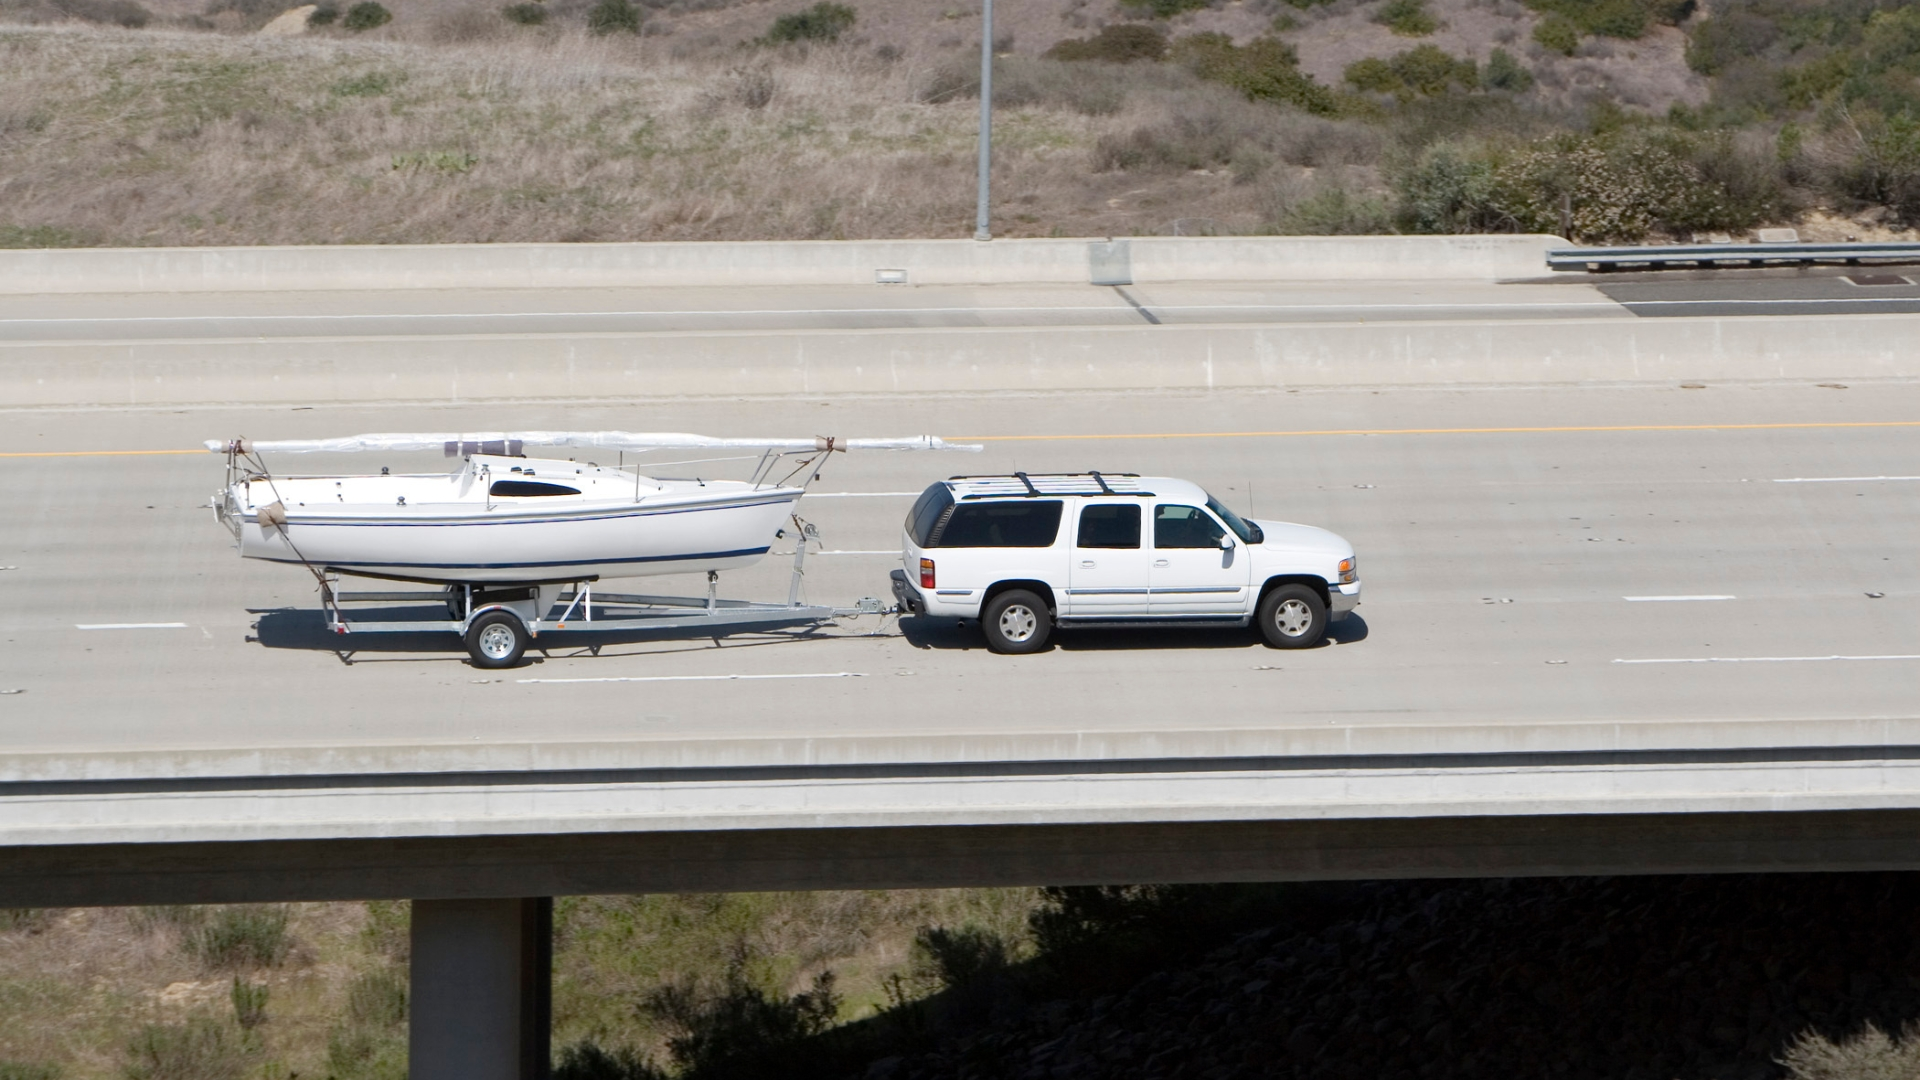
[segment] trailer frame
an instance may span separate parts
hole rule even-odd
[[[346,639],[362,634],[451,633],[461,637],[476,668],[495,669],[516,666],[529,648],[547,652],[541,634],[592,635],[698,631],[698,636],[715,638],[747,630],[825,623],[839,617],[896,614],[897,607],[870,596],[844,607],[804,603],[801,596],[807,545],[820,539],[816,527],[795,515],[795,546],[788,596],[784,603],[728,599],[718,596],[718,571],[707,571],[707,595],[696,597],[594,591],[597,577],[482,583],[453,583],[434,590],[342,591],[337,586],[342,576],[355,576],[334,567],[325,567],[322,594],[329,632]],[[443,606],[447,618],[355,620],[341,606],[352,603],[417,603]],[[343,663],[352,663],[354,648],[335,648]],[[596,657],[605,643],[586,642],[586,649]]]

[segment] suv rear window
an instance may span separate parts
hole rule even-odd
[[[1022,547],[1039,548],[1052,546],[1057,535],[1063,509],[1061,501],[1022,499],[1018,501],[973,503],[956,506],[946,520],[923,547]]]
[[[945,483],[935,483],[925,490],[910,510],[904,524],[905,530],[916,545],[923,547],[930,546],[930,540],[946,511],[954,505],[954,498]]]

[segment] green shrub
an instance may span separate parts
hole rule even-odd
[[[50,925],[55,913],[53,909],[37,908],[19,908],[15,909],[0,909],[0,933],[11,932],[39,933]],[[4,243],[5,229],[0,229],[0,247],[57,246],[55,245],[9,244]]]
[[[1119,23],[1106,26],[1091,38],[1061,40],[1045,52],[1045,57],[1067,61],[1104,61],[1117,63],[1164,60],[1170,50],[1166,34],[1156,27],[1137,23]]]
[[[1440,28],[1440,22],[1427,8],[1424,0],[1388,0],[1373,16],[1373,21],[1386,26],[1396,35],[1414,37],[1430,35]]]
[[[1120,5],[1123,9],[1161,19],[1167,19],[1189,11],[1203,10],[1212,6],[1212,0],[1120,0]]]
[[[1676,25],[1692,14],[1695,0],[1526,0],[1528,6],[1544,14],[1560,16],[1572,22],[1582,33],[1634,40],[1643,36],[1655,21]]]
[[[357,32],[373,29],[391,22],[392,16],[388,10],[375,0],[361,0],[347,9],[341,23],[344,29]]]
[[[185,950],[206,967],[216,969],[250,967],[257,968],[277,966],[285,957],[292,943],[287,933],[290,911],[283,905],[232,905],[218,908],[205,923],[189,931],[184,941]]]
[[[1581,37],[1580,28],[1570,20],[1557,14],[1550,14],[1535,26],[1532,34],[1533,40],[1544,48],[1570,57],[1578,47]]]
[[[349,985],[345,1012],[335,1029],[329,1034],[327,1056],[328,1071],[335,1080],[405,1080],[407,1073],[406,1021],[408,987],[404,973],[394,969],[380,969],[360,975]]]
[[[856,22],[856,11],[848,5],[822,0],[804,11],[777,17],[764,39],[770,43],[803,42],[834,42]]]
[[[1297,54],[1291,45],[1272,37],[1258,37],[1243,46],[1235,46],[1229,36],[1221,33],[1200,33],[1181,38],[1172,45],[1172,57],[1201,78],[1228,84],[1251,99],[1286,103],[1320,115],[1336,112],[1339,104],[1330,91],[1299,70]]]
[[[128,1046],[128,1061],[124,1069],[127,1080],[239,1080],[247,1070],[250,1056],[232,1026],[205,1016],[197,1016],[181,1024],[152,1024],[144,1026]]]
[[[1491,51],[1481,79],[1482,83],[1491,89],[1515,92],[1522,92],[1533,86],[1534,78],[1529,70],[1504,49],[1496,48]]]
[[[1920,221],[1920,120],[1906,114],[1890,117],[1869,114],[1861,117],[1842,134],[1839,143],[1841,157],[1834,169],[1833,184],[1846,197],[1892,208],[1904,222]]]
[[[131,29],[145,28],[152,19],[152,13],[134,0],[54,0],[54,6],[63,13],[72,17],[92,22],[116,25]]]
[[[62,1067],[53,1063],[41,1063],[0,1060],[0,1080],[61,1080],[64,1074]]]
[[[388,94],[405,78],[403,73],[383,71],[374,71],[342,79],[334,83],[329,89],[335,96],[350,97],[376,97]]]
[[[243,982],[239,976],[235,975],[229,995],[236,1023],[244,1031],[251,1031],[266,1019],[266,1006],[269,996],[268,984]]]
[[[379,970],[359,976],[349,987],[346,1014],[349,1020],[357,1024],[380,1026],[392,1026],[405,1023],[408,1013],[408,986],[404,976],[397,971]]]
[[[1385,199],[1349,193],[1344,187],[1330,187],[1288,205],[1272,224],[1273,232],[1283,235],[1376,235],[1393,232],[1391,207]]]
[[[665,1073],[655,1068],[647,1058],[632,1049],[619,1049],[609,1052],[588,1041],[566,1047],[560,1054],[551,1074],[552,1080],[667,1080]]]
[[[642,20],[641,11],[629,0],[600,0],[588,11],[587,24],[590,31],[597,35],[606,35],[618,32],[639,33]]]
[[[712,991],[688,982],[670,983],[651,992],[642,1004],[643,1011],[675,1031],[666,1045],[681,1074],[742,1075],[779,1075],[789,1048],[831,1026],[837,1018],[840,1005],[831,971],[815,976],[811,989],[790,997],[765,991],[748,980],[743,959],[730,964],[722,985]]]
[[[1348,65],[1343,74],[1344,81],[1363,91],[1382,93],[1392,93],[1402,89],[1404,85],[1389,63],[1383,59],[1375,57],[1367,57]]]
[[[1509,232],[1517,230],[1516,219],[1503,209],[1496,184],[1494,163],[1487,155],[1471,153],[1443,143],[1429,148],[1409,167],[1393,178],[1400,203],[1399,215],[1402,226],[1412,232],[1447,234]]]
[[[1468,58],[1455,58],[1432,45],[1422,45],[1384,60],[1369,58],[1350,64],[1343,74],[1344,80],[1363,91],[1391,93],[1407,101],[1416,95],[1433,96],[1444,94],[1456,87],[1465,90],[1475,89],[1479,83],[1476,65]]]
[[[502,15],[511,22],[525,26],[538,26],[544,24],[547,14],[544,4],[537,2],[525,2],[510,5],[503,9]]]
[[[331,3],[324,3],[316,6],[314,11],[309,14],[307,24],[311,27],[324,27],[336,23],[340,18],[341,14],[337,6]]]

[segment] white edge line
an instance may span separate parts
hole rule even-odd
[[[1672,602],[1695,601],[1726,601],[1738,599],[1732,595],[1644,595],[1642,596],[1625,596],[1621,598],[1628,602]]]
[[[1771,482],[1780,483],[1844,483],[1894,481],[1920,481],[1920,476],[1881,476],[1776,478]]]
[[[77,629],[86,631],[101,630],[187,628],[188,624],[183,622],[166,622],[162,623],[121,623],[99,624],[75,624]]]
[[[1695,664],[1706,663],[1793,662],[1850,661],[1920,660],[1920,654],[1900,654],[1896,655],[1846,655],[1767,657],[1720,657],[1613,659],[1613,664]]]
[[[549,678],[520,679],[515,681],[522,684],[601,683],[661,682],[666,681],[719,681],[864,677],[866,673],[848,672],[829,672],[824,673],[754,674],[696,675],[627,677]]]

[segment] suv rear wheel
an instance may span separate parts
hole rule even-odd
[[[1288,584],[1275,587],[1263,597],[1258,610],[1259,627],[1268,644],[1277,648],[1307,648],[1318,644],[1325,636],[1328,622],[1326,605],[1313,589],[1301,584]]]
[[[988,646],[993,651],[1005,654],[1024,654],[1036,652],[1044,647],[1052,628],[1052,619],[1047,605],[1033,592],[1021,589],[1010,589],[996,595],[987,605],[982,614],[981,623]]]

